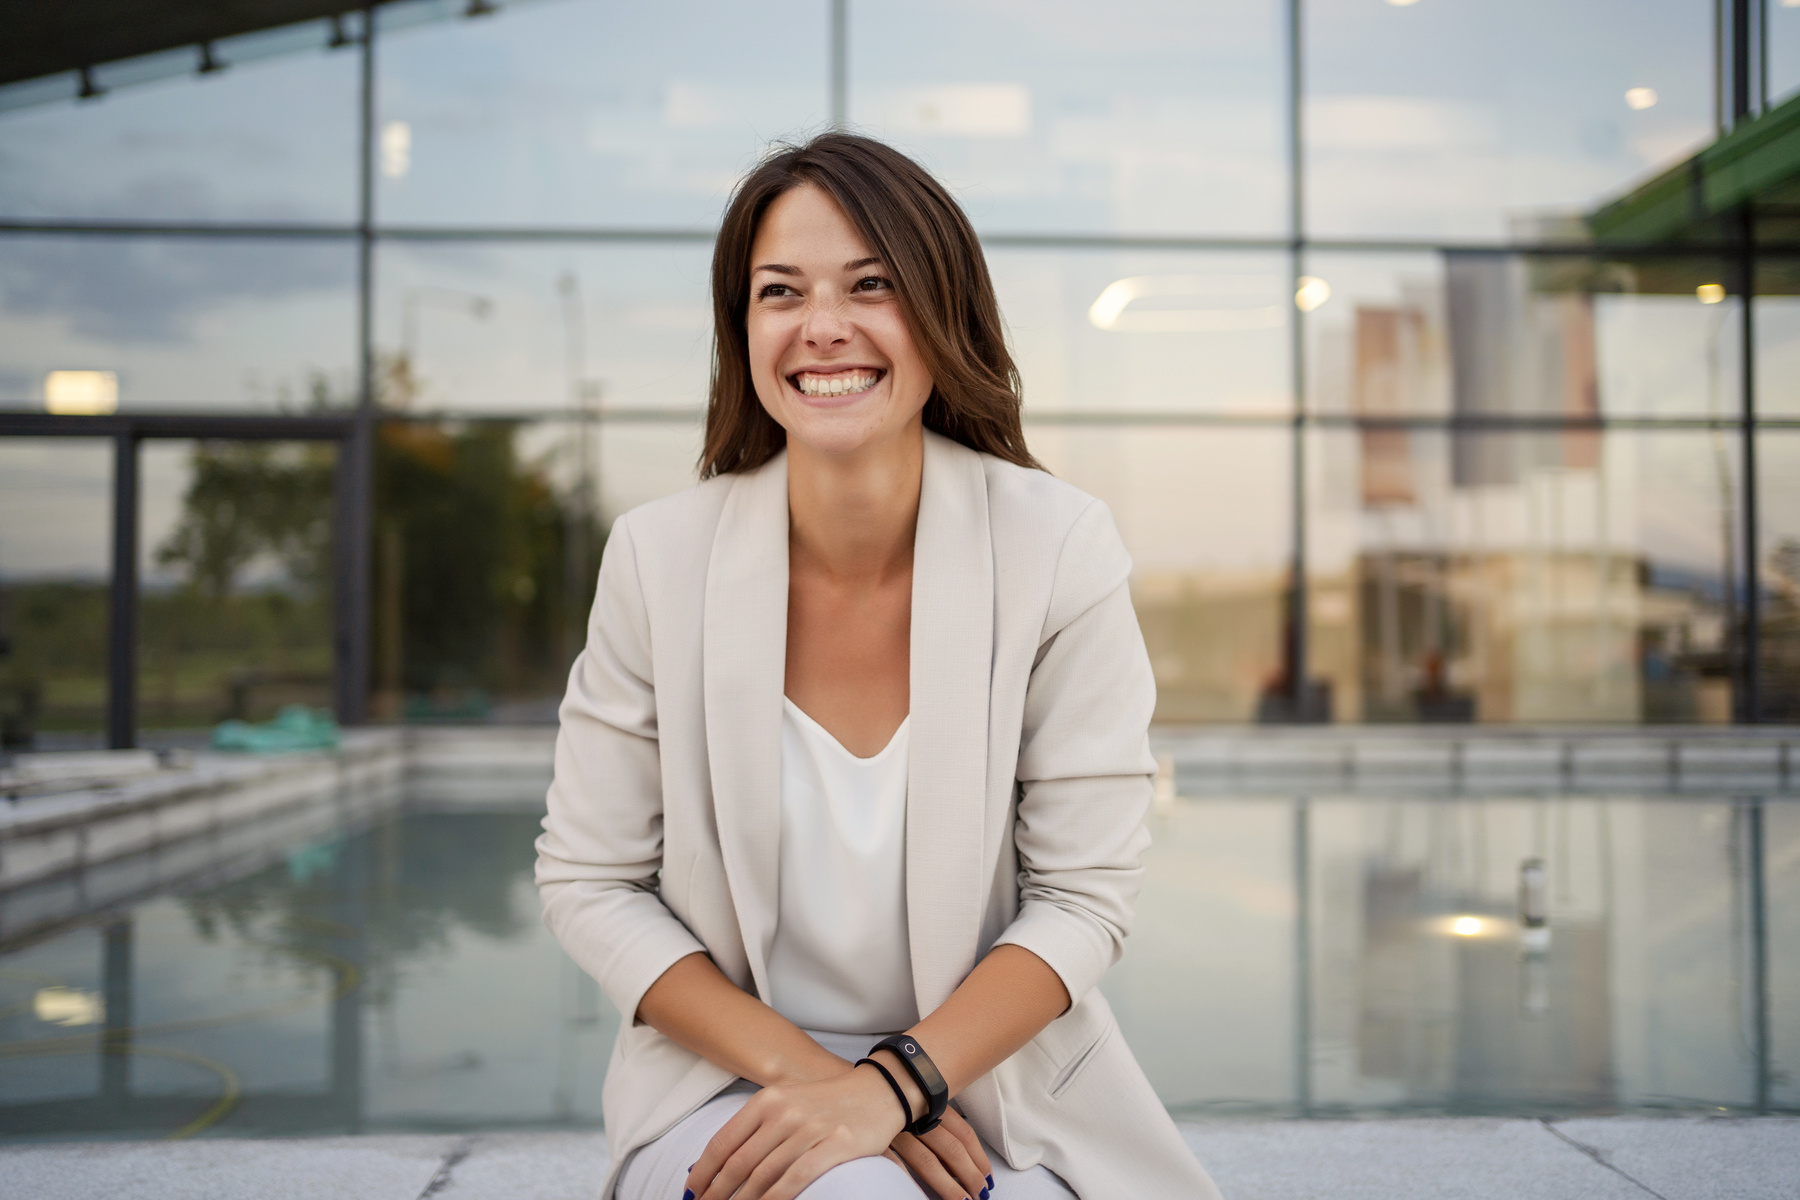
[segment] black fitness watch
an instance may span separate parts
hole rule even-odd
[[[904,1131],[918,1137],[937,1127],[947,1108],[949,1099],[947,1083],[916,1038],[909,1034],[897,1034],[884,1039],[871,1048],[870,1055],[884,1048],[895,1053],[907,1071],[925,1094],[927,1103],[926,1112],[917,1120],[907,1126]]]

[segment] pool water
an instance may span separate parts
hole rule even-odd
[[[1562,1113],[1643,1109],[1800,1111],[1800,803],[1788,800],[1615,797],[1207,797],[1158,803],[1148,876],[1130,949],[1102,986],[1162,1098],[1179,1114]],[[71,912],[0,949],[0,1136],[26,1138],[596,1127],[600,1086],[620,1016],[543,930],[531,876],[541,783],[447,804],[415,790],[386,798],[374,817],[275,847],[273,861],[224,881],[144,898],[124,912]],[[1520,872],[1541,863],[1527,899],[1548,921],[1529,933],[1520,923]]]

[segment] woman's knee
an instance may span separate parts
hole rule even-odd
[[[833,1168],[800,1193],[799,1200],[921,1200],[922,1193],[906,1170],[887,1158],[877,1156],[852,1160]]]

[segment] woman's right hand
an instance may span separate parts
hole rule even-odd
[[[920,1137],[902,1132],[892,1142],[889,1155],[904,1165],[942,1200],[987,1200],[992,1186],[992,1165],[974,1130],[955,1108],[947,1108],[938,1127]]]

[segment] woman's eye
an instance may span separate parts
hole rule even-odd
[[[787,285],[777,283],[764,286],[758,293],[758,299],[765,299],[788,296],[792,294],[791,288]]]
[[[891,283],[884,278],[871,276],[859,280],[855,286],[855,291],[878,291],[891,288]]]

